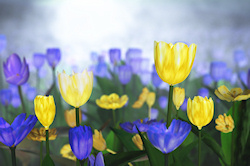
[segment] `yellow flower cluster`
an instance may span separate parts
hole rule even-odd
[[[246,100],[250,98],[250,91],[249,89],[244,91],[240,88],[234,88],[229,91],[229,89],[224,85],[221,86],[217,89],[215,91],[216,96],[222,100],[225,100],[229,102],[235,101],[239,101]]]
[[[132,105],[132,107],[138,109],[142,107],[145,102],[146,102],[149,107],[151,108],[155,102],[155,100],[156,96],[154,92],[149,92],[148,88],[144,87],[146,88],[143,88],[142,92],[139,96],[138,100]]]
[[[27,136],[28,139],[35,141],[40,141],[38,142],[45,141],[46,141],[46,135],[45,128],[39,128],[41,129],[35,128],[33,128],[29,134]],[[57,133],[56,128],[52,128],[54,129],[49,129],[49,140],[55,140],[57,136],[56,131]]]
[[[220,131],[224,133],[228,133],[233,131],[234,127],[234,121],[231,116],[232,115],[227,116],[224,112],[224,115],[219,115],[217,119],[215,121],[216,125],[217,124],[215,128]]]
[[[120,97],[115,93],[113,93],[108,96],[109,95],[105,95],[101,96],[101,98],[96,100],[96,104],[100,107],[104,109],[110,109],[115,110],[121,108],[126,104],[128,100],[128,96],[126,95],[124,95]]]

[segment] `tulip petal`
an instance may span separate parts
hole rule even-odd
[[[5,121],[4,118],[0,117],[0,130],[2,128],[6,128],[10,126],[10,124]]]
[[[14,120],[11,125],[11,126],[13,129],[14,130],[15,130],[21,126],[25,121],[26,113],[21,113],[23,114],[18,115]]]
[[[0,128],[0,142],[1,142],[7,146],[11,147],[14,143],[15,139],[15,136],[13,134],[14,131],[13,130],[11,127],[6,127],[8,128]]]
[[[99,152],[96,157],[95,164],[94,166],[104,166],[104,160],[102,152]]]

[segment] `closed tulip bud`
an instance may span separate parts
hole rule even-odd
[[[53,123],[56,111],[54,100],[53,96],[43,96],[39,95],[35,97],[34,103],[35,113],[37,117],[40,122],[45,128],[47,130],[48,130],[50,125]]]
[[[155,100],[156,96],[154,92],[149,92],[146,100],[148,106],[151,107],[152,107],[155,102]]]
[[[183,103],[185,98],[185,90],[186,89],[177,87],[173,89],[173,102],[176,107],[176,108],[178,111],[180,107]]]
[[[168,43],[161,41],[159,42],[155,41],[154,44],[154,57],[156,70],[159,76],[162,80],[170,85],[174,85],[183,82],[188,76],[192,68],[196,52],[196,45],[192,44],[188,47],[185,43],[181,43],[179,42],[173,45],[172,43]]]
[[[65,72],[64,70],[62,73],[58,73],[58,79],[60,92],[63,98],[68,104],[77,108],[78,108],[86,103],[90,97],[92,92],[93,84],[93,73],[91,72],[87,72],[87,70],[85,70],[81,73],[74,73],[74,71],[72,75],[68,76]]]
[[[103,138],[102,133],[95,129],[94,131],[93,140],[93,146],[96,150],[101,151],[103,151],[107,148],[105,139]]]
[[[132,140],[134,144],[139,148],[137,149],[143,150],[143,143],[141,138],[139,134],[136,134],[136,135],[132,137]]]
[[[213,117],[214,113],[214,103],[211,97],[209,99],[206,97],[204,98],[200,96],[195,96],[193,100],[189,99],[191,98],[188,99],[187,112],[188,117],[190,121],[193,125],[197,126],[200,131],[204,125],[205,126],[209,123],[210,123]]]
[[[74,109],[70,109],[72,110],[67,110],[64,112],[64,116],[66,121],[69,127],[70,126],[72,128],[76,126],[76,110]],[[79,111],[79,112],[79,122],[81,125],[82,115],[81,111]]]

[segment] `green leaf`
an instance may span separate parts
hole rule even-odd
[[[107,148],[113,150],[115,148],[114,145],[114,137],[115,135],[113,131],[110,131],[106,139],[106,142]]]
[[[119,129],[111,128],[114,133],[115,133],[118,138],[122,143],[127,150],[130,151],[138,150],[138,149],[134,144],[132,140],[133,135],[124,131],[125,130]]]
[[[149,159],[150,165],[153,166],[160,166],[165,164],[165,158],[164,154],[153,146],[149,141],[144,138],[144,137],[138,129],[137,127],[137,129],[139,134],[143,142],[144,147]]]
[[[55,166],[54,162],[53,161],[49,155],[47,154],[43,160],[42,162],[42,166]]]
[[[129,152],[124,152],[112,155],[110,155],[104,156],[105,165],[108,166],[119,166],[117,165],[125,164],[129,162],[137,159],[145,155],[146,154],[145,151],[131,151]]]
[[[120,93],[122,93],[122,89],[121,86],[114,88],[115,85],[113,81],[106,78],[98,77],[96,77],[97,82],[100,87],[102,92],[104,93],[102,94],[106,94],[108,95],[112,93],[122,94]]]

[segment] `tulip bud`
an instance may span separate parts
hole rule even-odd
[[[99,133],[99,131],[95,129],[94,131],[93,140],[93,146],[96,150],[101,151],[105,150],[107,148],[105,139],[103,137],[101,131]]]
[[[139,134],[136,134],[136,135],[132,137],[132,140],[137,147],[141,150],[143,150],[143,143],[141,138]]]
[[[176,107],[176,108],[178,111],[180,107],[183,103],[185,98],[185,89],[183,88],[176,87],[175,89],[174,87],[173,94],[173,102]]]

